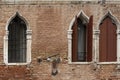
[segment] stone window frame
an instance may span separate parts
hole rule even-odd
[[[69,26],[69,28],[67,32],[69,33],[67,33],[68,43],[68,63],[71,64],[89,64],[93,61],[90,62],[78,62],[80,61],[76,62],[72,62],[72,34],[73,32],[72,27],[74,23],[75,19],[75,17],[74,17],[71,22]],[[89,18],[83,11],[82,9],[78,14],[77,17],[81,16],[88,21],[89,19]],[[92,59],[93,60],[93,56]]]
[[[97,29],[95,29],[93,33],[95,34],[93,34],[94,36],[94,40],[93,38],[94,42],[94,47],[95,45],[94,51],[95,55],[94,58],[94,62],[97,62],[97,64],[120,64],[120,53],[119,55],[120,51],[120,48],[119,50],[120,46],[120,24],[118,23],[120,23],[116,17],[112,14],[110,10],[108,10],[106,14],[100,19],[97,25]],[[100,62],[99,59],[99,37],[100,33],[99,26],[102,20],[103,21],[106,17],[107,16],[108,16],[113,20],[116,25],[117,29],[116,31],[117,37],[117,54],[116,52],[117,56],[117,60],[114,62]]]
[[[3,50],[4,54],[4,63],[7,65],[26,65],[31,63],[31,49],[32,35],[32,30],[30,30],[30,27],[28,23],[24,17],[18,12],[16,12],[12,17],[11,16],[7,22],[5,29],[6,30],[4,38],[4,50],[3,48],[4,52]],[[9,23],[17,16],[15,15],[19,15],[19,16],[25,23],[27,28],[26,33],[27,42],[26,47],[27,45],[27,49],[26,52],[27,50],[26,55],[26,62],[24,63],[8,63],[8,37],[9,33],[8,29]]]

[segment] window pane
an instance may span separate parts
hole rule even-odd
[[[83,25],[81,20],[78,25],[78,60],[81,61],[85,61],[86,60],[86,56],[85,58],[86,54],[86,26]]]

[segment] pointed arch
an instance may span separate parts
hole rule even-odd
[[[6,24],[6,26],[5,30],[8,30],[8,27],[11,21],[17,16],[22,20],[25,22],[27,29],[27,30],[31,30],[30,29],[29,25],[27,21],[19,12],[15,12],[13,16],[9,18]]]
[[[116,23],[117,28],[119,28],[120,29],[119,23],[120,23],[118,19],[114,16],[110,10],[108,10],[108,11],[99,21],[97,26],[97,30],[99,30],[99,25],[103,22],[106,17],[110,17],[108,18],[112,19],[112,21],[115,25]]]
[[[99,52],[97,53],[99,53],[98,57],[99,55],[99,59],[98,61],[102,63],[110,62],[108,63],[113,62],[117,62],[118,58],[117,54],[118,56],[118,49],[117,51],[118,47],[118,40],[117,36],[119,36],[115,33],[117,33],[117,30],[119,30],[119,22],[116,17],[112,15],[111,11],[109,11],[105,14],[106,15],[102,17],[99,23],[97,29],[100,31],[99,36],[99,40],[98,38],[99,42],[98,40],[99,44],[99,50],[98,48]]]
[[[69,29],[67,30],[72,30],[73,25],[75,21],[75,19],[76,17],[79,18],[82,20],[83,20],[84,23],[88,23],[89,22],[89,18],[83,11],[82,9],[78,14],[77,16],[73,18],[71,22],[70,21]]]
[[[82,63],[80,62],[85,63],[86,63],[91,61],[91,57],[88,57],[88,53],[89,51],[87,53],[88,48],[87,50],[88,42],[87,38],[88,36],[88,30],[91,30],[87,28],[89,27],[87,26],[91,26],[89,24],[89,20],[88,16],[86,16],[84,12],[81,10],[76,17],[74,17],[70,24],[68,31],[68,58],[70,63],[72,62],[76,63],[77,62]],[[91,53],[89,56],[92,56]],[[91,38],[90,35],[89,37]]]
[[[82,10],[78,13],[77,17],[83,20],[84,25],[85,24],[89,22],[89,18]]]
[[[30,30],[30,28],[28,24],[28,23],[25,18],[21,16],[17,11],[7,22],[7,24],[5,28],[6,32],[5,36],[4,37],[4,61],[6,65],[20,65],[27,64],[31,62],[31,46],[32,34],[32,30]],[[16,46],[15,48],[11,48],[10,46],[12,45]],[[17,59],[11,59],[13,60],[9,59],[14,57],[15,58]],[[9,55],[11,54],[9,53],[14,53],[14,56],[13,54]],[[22,56],[23,57],[18,57],[18,56]],[[18,54],[18,55],[16,54],[17,52]],[[13,35],[15,34],[16,36]],[[21,43],[22,40],[22,45]],[[11,41],[12,39],[12,43]],[[14,42],[15,41],[17,42]],[[18,44],[19,43],[21,44]],[[10,52],[11,51],[13,52]],[[24,54],[21,54],[22,53]],[[21,59],[18,59],[19,58]]]

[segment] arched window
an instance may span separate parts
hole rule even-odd
[[[17,11],[14,16],[10,18],[10,19],[7,24],[6,29],[6,35],[4,37],[4,60],[5,64],[10,65],[20,65],[27,64],[31,62],[31,46],[32,32],[29,27],[27,22]]]
[[[117,36],[116,32],[117,28],[116,25],[109,15],[105,17],[99,26],[100,31],[100,35],[99,38],[100,36],[99,45],[99,61],[102,62],[113,62],[117,61]]]
[[[8,62],[11,63],[22,62],[26,62],[26,30],[27,30],[25,22],[21,19],[20,19],[18,15],[16,15],[16,16],[10,23],[8,27],[9,34],[8,37]]]
[[[68,53],[71,60],[68,61],[72,62],[88,62],[92,61],[92,25],[93,19],[92,15],[88,21],[88,18],[84,15],[83,11],[82,13],[81,11],[79,15],[75,17],[73,24],[71,25],[69,30],[68,31]]]

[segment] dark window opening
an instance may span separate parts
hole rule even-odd
[[[82,24],[84,23],[80,20],[78,20],[78,49],[77,53],[78,57],[78,61],[86,61],[86,42],[87,44],[86,39],[86,28],[85,24]]]
[[[78,62],[76,61],[81,62],[88,62],[92,61],[92,33],[93,27],[92,29],[93,21],[93,16],[91,16],[88,23],[85,18],[85,21],[82,17],[82,20],[81,18],[77,18],[76,16],[75,21],[72,27],[73,32],[72,35],[72,62]]]
[[[19,17],[17,14],[16,16],[10,23],[8,27],[9,32],[8,39],[8,62],[11,63],[21,63],[26,62],[26,25],[24,21],[20,18]]]

